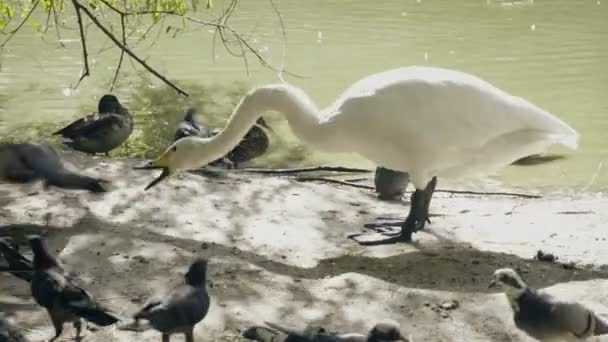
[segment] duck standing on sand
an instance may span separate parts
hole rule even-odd
[[[241,163],[254,159],[264,154],[268,148],[269,144],[269,140],[268,136],[262,127],[270,130],[270,128],[261,116],[245,135],[237,146],[223,157],[235,168]],[[199,124],[195,118],[196,110],[190,107],[186,112],[183,121],[179,123],[175,133],[174,142],[184,137],[195,136],[205,138],[209,138],[217,134],[222,130],[219,128],[210,129]],[[216,165],[218,161],[209,164]]]
[[[73,149],[90,154],[105,153],[108,157],[108,153],[119,146],[127,140],[133,130],[133,121],[131,116],[127,109],[123,107],[114,95],[106,94],[100,100],[98,106],[98,112],[90,114],[71,123],[65,127],[52,134],[55,135],[60,135],[65,139],[63,143]]]

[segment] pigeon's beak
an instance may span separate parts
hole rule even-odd
[[[133,168],[136,169],[146,169],[148,170],[161,169],[162,173],[155,179],[145,187],[145,191],[153,187],[172,174],[171,170],[169,166],[170,154],[170,150],[161,155],[158,159],[146,162],[144,165]]]
[[[489,284],[488,283],[488,288],[495,288],[497,287],[497,283],[496,280],[491,280]]]

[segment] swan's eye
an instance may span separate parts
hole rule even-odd
[[[173,146],[171,150],[172,152],[176,152],[177,150],[177,146]]]

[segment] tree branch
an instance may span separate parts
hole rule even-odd
[[[83,79],[90,75],[89,65],[88,60],[88,54],[86,42],[86,38],[83,25],[82,17],[80,11],[81,6],[77,0],[71,0],[75,8],[79,30],[81,42],[83,57],[84,68],[79,79],[76,84],[75,88],[77,88]]]
[[[73,4],[79,9],[82,10],[97,27],[120,48],[133,59],[137,61],[143,67],[158,78],[184,96],[188,96],[188,93],[183,90],[154,69],[150,66],[116,38],[113,33],[108,30],[97,18],[97,17],[90,12],[87,7],[79,3],[78,0],[72,0]]]
[[[3,48],[23,26],[31,16],[33,12],[37,7],[40,1],[41,0],[36,0],[36,2],[35,2],[30,10],[19,24],[17,27],[10,32],[8,37],[0,44],[0,48]]]

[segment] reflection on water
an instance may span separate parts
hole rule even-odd
[[[559,0],[533,1],[468,0],[464,1],[422,0],[353,1],[331,0],[282,0],[279,4],[287,30],[287,68],[306,78],[287,77],[290,81],[304,88],[321,107],[329,104],[346,87],[365,75],[397,66],[423,64],[454,68],[473,73],[516,95],[522,96],[563,118],[582,133],[581,149],[570,157],[552,164],[532,167],[512,167],[500,173],[500,179],[511,184],[539,187],[565,186],[580,190],[593,179],[590,189],[604,189],[608,183],[608,172],[601,164],[608,155],[605,133],[608,123],[608,102],[604,99],[608,91],[608,19],[608,2]],[[42,41],[36,33],[25,30],[3,51],[0,87],[7,98],[5,106],[0,106],[0,126],[4,131],[43,123],[50,127],[71,120],[81,109],[95,109],[96,99],[108,88],[119,53],[115,49],[92,54],[92,77],[84,81],[76,94],[66,97],[63,91],[76,81],[81,65],[77,31],[66,31],[63,37],[66,48],[60,48],[51,35]],[[215,62],[211,57],[211,33],[203,28],[184,32],[174,39],[161,33],[159,42],[150,47],[141,43],[135,50],[171,79],[184,84],[222,84],[228,86],[239,80],[252,84],[277,80],[275,73],[262,68],[250,59],[250,76],[246,74],[242,62],[221,49],[215,51]],[[266,0],[240,1],[238,12],[233,19],[233,25],[244,31],[252,31],[251,40],[266,58],[279,65],[282,54],[281,32],[276,16]],[[156,84],[153,77],[143,76],[126,63],[124,76],[116,92],[129,105],[131,95],[135,114],[145,119],[145,107],[137,108],[134,89]],[[325,160],[349,164],[368,164],[352,155],[329,156],[296,147],[297,142],[284,125],[279,128],[281,144],[300,149],[301,163],[314,163]],[[109,45],[92,27],[89,32],[94,50]],[[272,164],[288,164],[274,153]],[[281,124],[280,118],[272,116],[274,126]],[[184,108],[174,108],[175,114]],[[290,158],[288,165],[297,162]]]

